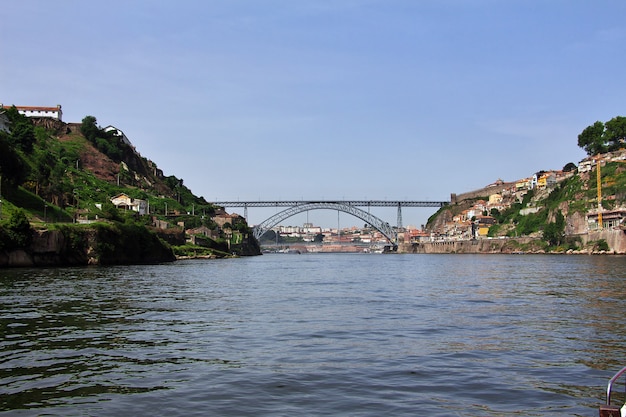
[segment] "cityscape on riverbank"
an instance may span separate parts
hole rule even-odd
[[[309,223],[304,223],[303,226],[288,226],[280,225],[273,228],[269,231],[261,242],[262,249],[265,253],[278,252],[302,252],[347,252],[370,253],[382,253],[389,242],[382,233],[367,225],[361,228],[356,226],[341,228],[325,228]],[[433,238],[429,232],[409,226],[398,231],[398,240],[406,242],[416,242]]]

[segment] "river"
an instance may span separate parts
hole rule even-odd
[[[164,265],[0,270],[0,415],[93,416],[151,415],[168,416],[382,416],[596,416],[609,378],[626,364],[626,256],[476,255],[275,254],[240,259],[179,261]]]

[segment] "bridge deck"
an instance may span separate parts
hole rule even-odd
[[[442,207],[450,203],[449,201],[409,201],[387,200],[298,200],[286,200],[284,201],[220,201],[212,202],[212,204],[223,207],[276,207],[291,207],[315,203],[329,203],[344,204],[359,207]]]

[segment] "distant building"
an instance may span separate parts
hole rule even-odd
[[[132,146],[131,142],[130,141],[123,131],[111,125],[110,125],[102,129],[106,132],[110,132],[124,143],[130,146]]]
[[[518,191],[528,190],[532,189],[532,178],[526,178],[516,182],[515,187],[517,192]]]
[[[496,224],[496,221],[494,217],[490,216],[477,216],[476,220],[478,224],[490,226]]]
[[[496,224],[496,219],[491,216],[477,216],[475,223],[475,229],[478,235],[479,236],[483,237],[488,235],[489,229],[492,225]]]
[[[540,176],[537,180],[537,188],[539,189],[553,188],[557,183],[556,174],[552,172],[548,172]]]
[[[430,240],[430,235],[428,232],[421,230],[414,229],[410,229],[405,232],[404,233],[404,241],[413,243],[418,242],[422,242]]]
[[[215,240],[215,239],[219,238],[219,234],[220,234],[218,230],[212,230],[205,226],[201,226],[194,229],[189,229],[185,231],[187,236],[186,238],[187,242],[196,245],[205,245],[210,242],[206,238]]]
[[[215,238],[219,237],[219,232],[215,230],[209,229],[208,227],[204,226],[200,226],[200,227],[192,229],[187,229],[186,232],[189,235],[198,235],[215,239]]]
[[[577,168],[579,173],[582,173],[591,171],[593,166],[595,166],[595,161],[591,159],[581,161]]]
[[[625,224],[626,216],[626,210],[622,209],[615,209],[617,210],[602,211],[602,226],[604,229],[617,228],[622,226]],[[598,212],[588,213],[587,218],[588,222],[588,226],[590,230],[596,230],[599,228],[598,221]]]
[[[111,202],[119,209],[131,210],[143,215],[147,214],[148,208],[147,201],[139,199],[133,199],[124,193],[121,193],[111,198]]]
[[[502,194],[491,194],[489,197],[489,201],[487,205],[488,212],[490,212],[492,209],[503,210],[505,207],[503,203],[503,198]]]
[[[243,219],[243,217],[235,213],[234,214],[230,214],[223,212],[222,213],[216,214],[212,219],[220,228],[224,228],[224,225],[228,223],[232,226],[232,225],[236,223],[241,219]]]
[[[7,133],[10,133],[10,122],[4,111],[0,111],[0,131],[3,131]]]
[[[19,113],[24,115],[27,117],[39,117],[50,118],[62,121],[62,114],[61,105],[57,105],[56,107],[25,106],[15,106]],[[0,104],[0,109],[9,108],[13,106],[5,106],[2,104]]]

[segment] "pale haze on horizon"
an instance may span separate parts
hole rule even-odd
[[[586,126],[626,114],[626,25],[626,3],[622,0],[439,0],[213,1],[111,1],[103,2],[26,0],[5,2],[0,10],[0,76],[2,83],[0,102],[6,105],[62,106],[64,122],[79,122],[87,115],[95,116],[100,126],[113,125],[124,131],[140,153],[208,201],[239,200],[449,200],[451,194],[474,190],[500,179],[512,182],[541,170],[560,169],[569,162],[578,163],[586,155],[577,145],[577,136]],[[325,226],[361,225],[361,220],[325,211],[309,214],[309,221]],[[422,225],[436,209],[403,209],[403,225]],[[269,210],[249,209],[249,223],[263,222]],[[371,212],[395,224],[395,208]],[[301,224],[300,216],[283,224]]]

